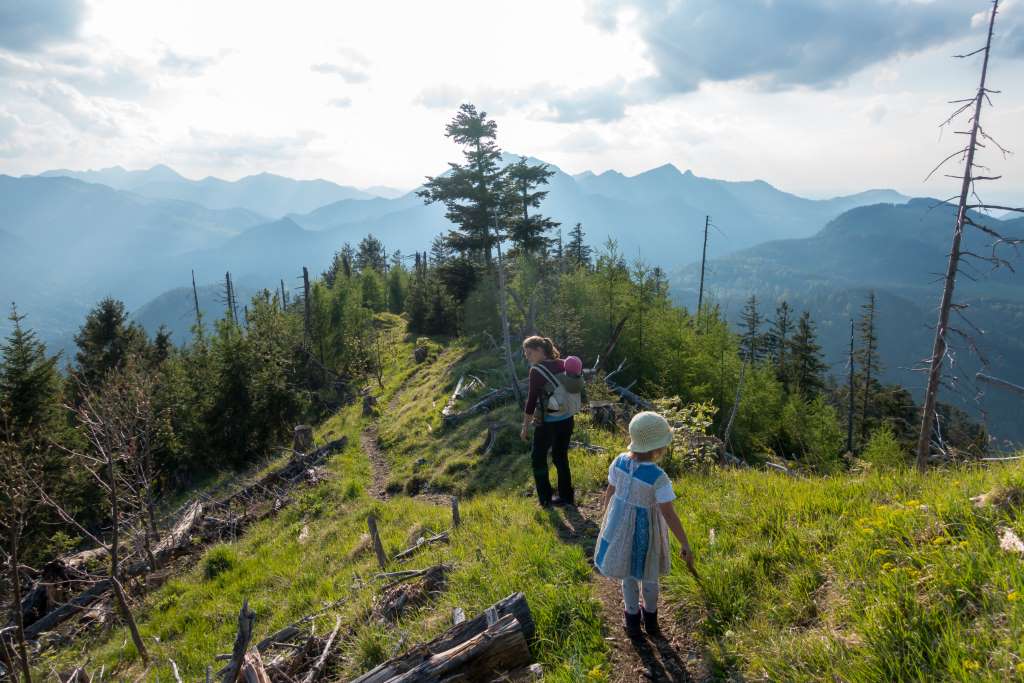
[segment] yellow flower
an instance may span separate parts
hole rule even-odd
[[[1011,602],[1015,602],[1021,599],[1021,594],[1016,591],[1010,591],[1007,596],[1007,599]]]
[[[873,551],[873,557],[880,557],[885,555],[889,552],[886,549],[882,548],[878,548]]]
[[[937,536],[932,540],[932,544],[937,545],[942,545],[948,542],[950,540],[944,536]]]
[[[890,562],[885,562],[881,567],[882,570],[886,571],[890,570],[895,566],[894,563]]]
[[[906,502],[906,505],[910,507],[916,507],[920,505],[920,501],[916,500],[910,500]]]
[[[980,663],[974,660],[970,659],[965,659],[962,663],[965,670],[970,671],[974,671],[980,669]]]
[[[1024,674],[1024,662],[1020,662],[1015,667],[1017,672],[1021,674]]]

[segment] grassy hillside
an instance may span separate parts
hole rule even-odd
[[[444,430],[439,413],[461,374],[473,374],[493,386],[502,382],[491,353],[462,342],[432,343],[429,361],[417,366],[412,360],[413,339],[406,338],[392,348],[383,386],[372,385],[380,416],[363,418],[360,405],[346,407],[317,428],[319,441],[348,435],[350,445],[328,463],[329,480],[300,494],[276,516],[254,526],[238,541],[209,548],[193,568],[146,596],[136,610],[155,664],[145,680],[169,680],[168,658],[175,659],[185,680],[198,680],[217,654],[230,650],[239,605],[246,597],[257,614],[256,640],[305,615],[324,610],[313,626],[318,634],[331,629],[337,615],[343,619],[342,659],[330,676],[341,681],[448,627],[454,606],[472,614],[516,590],[525,592],[538,626],[532,651],[551,681],[625,680],[631,672],[615,671],[612,656],[618,625],[602,619],[600,578],[593,575],[587,555],[589,532],[563,511],[541,511],[533,497],[527,450],[515,433],[516,409],[511,406]],[[774,471],[726,470],[682,476],[676,481],[677,507],[691,537],[703,581],[699,585],[678,565],[666,582],[671,607],[664,615],[696,630],[713,673],[722,678],[735,671],[752,680],[1002,680],[1024,676],[1024,578],[1019,557],[999,550],[997,531],[1002,525],[1024,531],[1017,514],[1024,495],[1024,469],[1014,466],[937,472],[922,476],[909,471],[863,472],[831,477],[790,477]],[[409,610],[395,627],[372,618],[378,568],[363,537],[368,514],[375,513],[390,556],[424,533],[449,527],[448,499],[437,494],[459,495],[463,521],[449,543],[425,550],[401,568],[421,568],[441,561],[453,563],[447,590],[433,601]],[[40,669],[86,662],[118,680],[134,679],[144,672],[122,630],[114,628],[55,651]],[[576,437],[609,449],[596,455],[574,448],[571,457],[580,499],[591,502],[623,437],[593,428],[583,418]],[[508,423],[489,455],[479,453],[489,423]],[[977,509],[968,498],[995,489],[995,504]],[[363,450],[380,447],[376,472]],[[401,325],[397,318],[384,316],[381,324]],[[371,495],[383,489],[391,495],[386,501]]]

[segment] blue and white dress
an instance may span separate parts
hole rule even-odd
[[[675,499],[671,481],[659,466],[651,462],[637,462],[627,453],[622,453],[610,464],[608,477],[610,484],[615,487],[615,492],[607,508],[596,546],[595,565],[605,576],[618,579],[632,578],[643,581],[655,581],[670,570],[671,561],[667,526],[657,506]]]

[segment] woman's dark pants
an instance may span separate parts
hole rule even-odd
[[[538,499],[542,505],[550,505],[552,498],[552,488],[549,480],[547,454],[550,449],[552,462],[556,468],[558,495],[565,504],[574,504],[574,495],[568,458],[569,445],[574,427],[574,419],[571,417],[561,421],[540,423],[534,430],[532,452],[532,466]]]

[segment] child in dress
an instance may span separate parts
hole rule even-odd
[[[654,461],[664,453],[672,440],[672,429],[665,418],[654,412],[641,412],[632,419],[629,426],[630,437],[629,452],[619,455],[609,466],[609,482],[604,498],[605,514],[596,547],[595,566],[606,576],[621,580],[624,600],[625,632],[632,638],[642,636],[641,625],[649,636],[658,636],[657,603],[660,590],[659,578],[670,571],[671,563],[668,534],[669,529],[681,544],[680,556],[693,571],[693,558],[687,537],[672,503],[675,497],[671,482],[665,473]],[[643,597],[642,610],[640,600],[641,590]]]

